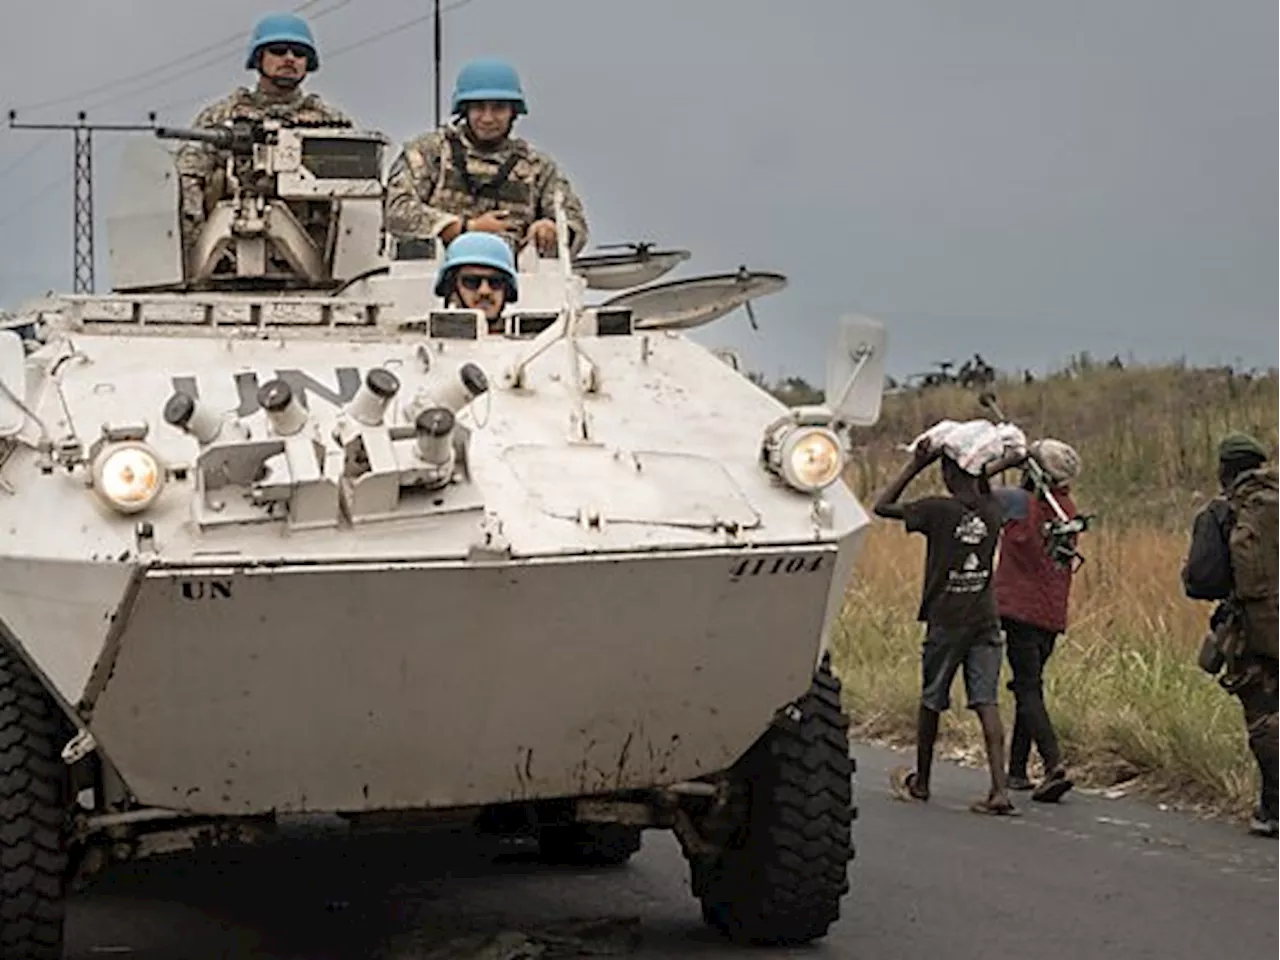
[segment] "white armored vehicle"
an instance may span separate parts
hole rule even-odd
[[[254,839],[291,814],[338,813],[356,829],[400,829],[443,820],[535,835],[549,857],[621,863],[649,828],[672,828],[687,856],[706,920],[742,941],[802,942],[825,935],[847,890],[854,812],[846,719],[826,648],[869,517],[842,479],[850,430],[879,417],[884,333],[874,320],[846,319],[834,333],[826,407],[788,409],[685,332],[785,283],[781,276],[743,272],[644,287],[689,254],[645,249],[570,259],[561,217],[559,257],[521,252],[518,299],[494,333],[480,312],[448,307],[434,294],[437,251],[397,249],[382,227],[385,137],[355,130],[280,129],[269,123],[216,131],[159,131],[165,139],[211,138],[236,152],[227,189],[186,257],[179,236],[177,181],[168,143],[147,137],[129,145],[111,227],[112,293],[54,297],[25,307],[0,335],[0,840],[0,954],[28,958],[61,957],[63,891],[108,863],[203,844]]]

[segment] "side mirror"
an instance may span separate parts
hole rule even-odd
[[[0,330],[0,437],[11,437],[20,432],[26,420],[26,414],[22,407],[26,393],[26,356],[22,339],[14,330]]]
[[[884,361],[887,337],[882,323],[870,317],[855,315],[842,318],[835,347],[828,358],[825,396],[826,404],[836,423],[860,426],[871,426],[879,419],[884,389]]]

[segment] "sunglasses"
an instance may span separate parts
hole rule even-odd
[[[268,53],[278,57],[287,54],[291,54],[295,57],[301,59],[307,59],[311,54],[310,49],[304,45],[283,43],[269,45],[265,48]]]
[[[482,284],[487,284],[492,290],[505,289],[507,280],[502,276],[480,275],[472,275],[458,276],[458,284],[470,291],[478,291]]]

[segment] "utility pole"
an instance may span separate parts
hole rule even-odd
[[[85,111],[79,111],[75,124],[65,123],[30,124],[17,122],[15,110],[9,110],[9,128],[32,130],[72,130],[74,135],[73,242],[73,293],[94,293],[94,231],[92,165],[92,134],[96,131],[142,131],[155,129],[156,112],[149,113],[150,125],[95,124],[87,123]]]
[[[439,128],[441,124],[441,76],[442,46],[441,17],[440,0],[434,0],[434,89],[435,111],[435,128]]]

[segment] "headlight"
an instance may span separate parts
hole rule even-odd
[[[814,493],[830,485],[842,474],[846,461],[844,445],[833,430],[825,426],[814,424],[798,424],[792,419],[784,418],[770,425],[766,431],[762,459],[766,468],[783,479],[788,485],[801,492]]]
[[[839,477],[844,467],[844,456],[840,441],[830,429],[818,427],[793,429],[784,439],[780,451],[780,459],[784,478],[793,486],[804,491],[816,491],[829,485]]]
[[[92,474],[93,487],[108,505],[122,513],[136,513],[148,507],[160,493],[164,484],[164,471],[156,454],[141,442],[120,442],[105,446],[94,459]]]

